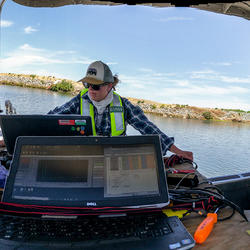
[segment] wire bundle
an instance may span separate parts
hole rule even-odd
[[[221,219],[217,220],[223,220],[231,218],[235,212],[235,211],[239,212],[242,217],[247,221],[248,221],[247,217],[245,216],[244,212],[240,207],[223,196],[222,192],[217,187],[213,186],[208,186],[203,189],[199,188],[191,189],[169,189],[170,198],[173,204],[171,209],[175,210],[185,209],[189,211],[185,214],[192,212],[198,212],[202,210],[205,212],[204,217],[208,213],[220,209],[224,208],[228,206],[232,208],[232,214],[228,217]],[[213,188],[217,191],[212,191]]]

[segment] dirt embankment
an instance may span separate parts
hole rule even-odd
[[[250,122],[250,113],[248,112],[219,109],[194,107],[194,106],[174,104],[164,104],[150,101],[146,100],[132,98],[128,98],[131,102],[138,105],[142,108],[145,113],[152,113],[160,115],[166,117],[175,118],[192,119],[207,120],[222,121],[245,122]]]
[[[82,83],[77,82],[70,80],[57,78],[53,76],[49,76],[27,75],[22,74],[6,73],[0,73],[0,84],[5,85],[9,85],[25,87],[34,88],[45,89],[54,91],[67,93],[71,95],[74,95],[79,92],[82,88]]]
[[[166,117],[175,118],[194,119],[211,120],[222,121],[245,122],[250,122],[250,111],[246,112],[241,110],[232,110],[205,108],[201,108],[187,105],[171,104],[164,104],[142,99],[128,98],[133,104],[138,105],[142,108],[145,113],[151,113],[160,115]],[[52,76],[46,76],[28,75],[8,73],[0,73],[0,84],[44,89],[60,92],[66,93],[70,95],[76,95],[83,88],[82,84],[71,80],[63,79],[56,78]]]

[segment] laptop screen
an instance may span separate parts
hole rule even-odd
[[[87,137],[83,138],[75,137],[59,137],[55,139],[54,137],[19,137],[10,176],[5,189],[12,189],[5,192],[4,199],[6,202],[6,194],[11,202],[26,204],[57,205],[68,206],[133,206],[154,205],[168,202],[165,178],[160,149],[158,136],[129,136],[125,137]]]
[[[92,129],[91,118],[87,116],[73,115],[0,115],[0,123],[6,146],[8,153],[13,155],[16,139],[19,136],[71,136],[92,135]]]

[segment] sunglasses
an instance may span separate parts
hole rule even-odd
[[[98,85],[91,84],[84,82],[86,83],[83,83],[85,88],[87,88],[91,87],[92,89],[97,91],[100,90],[101,87],[109,84],[110,83],[105,83]]]

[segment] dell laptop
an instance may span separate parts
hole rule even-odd
[[[112,249],[190,249],[195,245],[194,240],[177,217],[168,217],[162,213],[162,208],[169,204],[169,198],[161,152],[160,142],[158,134],[149,136],[97,137],[18,137],[15,148],[13,160],[9,176],[6,183],[1,206],[3,213],[0,217],[0,224],[5,225],[0,233],[0,246],[6,244],[16,247],[21,246],[25,249],[40,247],[47,249]]]

